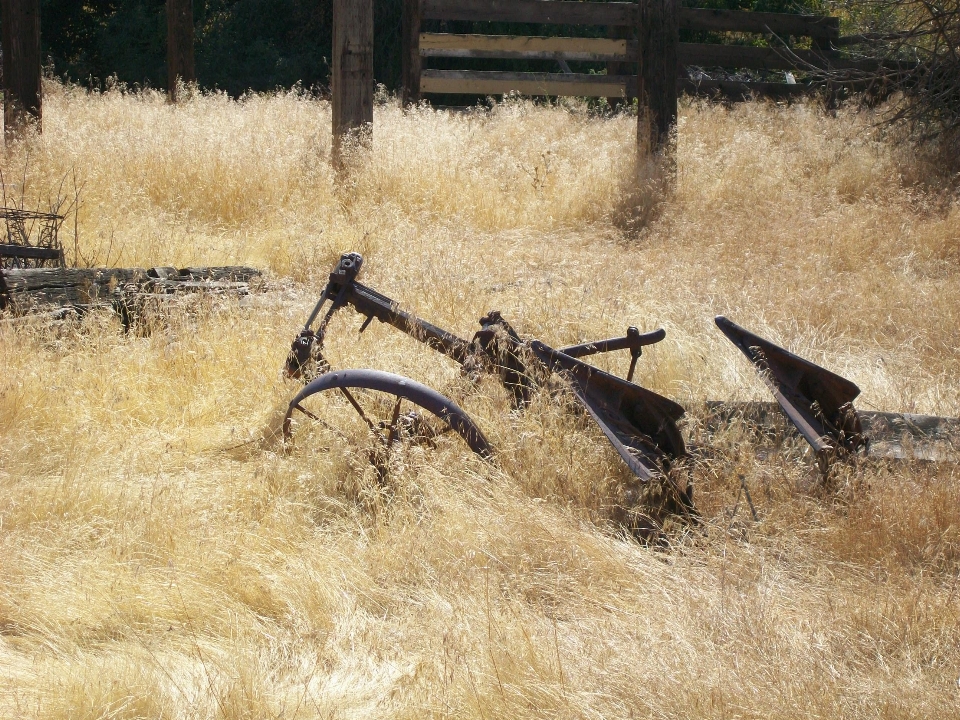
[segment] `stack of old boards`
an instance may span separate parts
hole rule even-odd
[[[135,268],[24,268],[0,270],[0,308],[16,315],[44,313],[54,317],[62,317],[71,313],[82,313],[97,307],[111,308],[118,312],[127,328],[134,321],[136,310],[149,301],[161,301],[189,292],[246,294],[257,287],[261,272],[253,268],[241,266],[191,267],[179,269],[171,267]]]

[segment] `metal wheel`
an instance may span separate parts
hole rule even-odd
[[[283,424],[284,438],[292,437],[294,415],[299,413],[335,430],[337,422],[349,422],[347,415],[360,422],[375,439],[375,446],[371,453],[371,460],[382,478],[386,477],[391,452],[395,445],[407,441],[415,443],[428,441],[450,430],[457,433],[478,456],[491,458],[492,449],[483,434],[470,417],[450,399],[423,384],[406,377],[387,372],[365,369],[347,369],[328,373],[312,381],[291,400]],[[320,407],[310,408],[305,402],[310,397],[328,391],[335,391],[340,397],[338,418],[319,416]],[[417,408],[427,411],[443,422],[439,423],[423,416]],[[403,411],[404,401],[412,407],[407,412]]]

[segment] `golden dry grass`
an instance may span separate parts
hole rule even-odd
[[[426,381],[462,401],[500,451],[500,466],[489,468],[452,441],[408,453],[386,492],[365,462],[365,440],[303,425],[290,451],[258,439],[297,388],[278,374],[288,346],[340,251],[357,250],[366,256],[365,281],[440,325],[468,337],[481,313],[497,307],[523,333],[558,344],[663,325],[669,338],[643,354],[639,382],[693,406],[701,399],[767,397],[751,368],[711,324],[718,312],[853,379],[864,390],[859,407],[960,415],[960,204],[922,183],[925,170],[908,150],[877,136],[860,115],[825,116],[813,105],[683,106],[675,192],[660,206],[632,179],[635,119],[513,102],[466,115],[378,106],[373,148],[351,158],[349,177],[338,185],[330,169],[329,104],[293,93],[232,100],[207,94],[170,108],[157,93],[98,95],[49,85],[43,133],[3,157],[7,191],[45,198],[81,187],[77,237],[64,229],[71,258],[81,264],[164,265],[248,263],[269,271],[272,289],[246,305],[203,299],[173,312],[146,337],[125,336],[109,314],[66,325],[0,324],[0,713],[38,718],[447,717],[947,718],[960,716],[960,480],[956,467],[869,463],[841,471],[836,493],[816,492],[812,464],[797,441],[765,453],[740,426],[709,437],[694,411],[686,432],[717,451],[694,471],[706,528],[660,553],[624,538],[608,518],[625,473],[596,430],[544,397],[525,415],[510,414],[505,393],[492,381],[470,388],[450,362],[381,325],[356,338],[359,319],[344,312],[330,327],[330,358],[336,367],[378,366]],[[741,474],[751,488],[762,520],[730,519]],[[601,363],[622,374],[627,360],[611,357]]]

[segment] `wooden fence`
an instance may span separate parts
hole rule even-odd
[[[695,80],[687,77],[687,66],[768,71],[781,71],[855,67],[866,69],[864,64],[842,59],[835,48],[842,45],[837,17],[678,7],[676,0],[641,0],[637,2],[574,2],[562,0],[406,0],[403,32],[404,102],[415,102],[424,94],[501,94],[512,92],[532,95],[636,98],[645,63],[641,46],[650,49],[646,64],[661,64],[664,57],[676,57],[675,81],[680,92],[703,93],[786,95],[807,92],[806,85],[771,82],[733,82],[725,80]],[[430,21],[498,22],[572,26],[578,29],[606,28],[607,37],[557,37],[421,32],[424,23]],[[430,58],[454,58],[557,61],[564,71],[546,73],[432,69],[423,66]],[[769,47],[679,42],[678,30],[717,32],[753,33],[775,38]],[[567,70],[566,61],[607,62],[607,74],[574,73]],[[810,38],[810,49],[788,50],[786,42],[793,38]]]
[[[425,94],[494,95],[516,92],[527,95],[639,98],[640,104],[639,142],[655,151],[663,146],[676,120],[678,92],[745,97],[756,95],[786,96],[808,92],[809,86],[789,81],[784,71],[784,82],[744,81],[691,76],[688,67],[765,71],[871,69],[868,63],[843,58],[837,48],[843,45],[837,17],[680,7],[679,0],[639,0],[635,2],[573,2],[569,0],[405,0],[402,31],[403,57],[403,103],[416,102]],[[507,23],[566,26],[580,32],[580,37],[422,32],[425,23]],[[423,66],[432,58],[443,58],[556,61],[562,72],[522,72],[464,69],[438,69]],[[760,34],[772,40],[766,47],[720,44],[679,42],[679,32]],[[571,72],[569,61],[606,62],[606,73]],[[803,49],[795,49],[792,43],[799,38],[810,39]],[[608,37],[596,37],[602,27]],[[585,28],[594,28],[587,38]]]

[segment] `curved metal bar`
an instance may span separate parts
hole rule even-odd
[[[646,333],[640,333],[637,327],[630,326],[625,336],[621,337],[595,341],[567,347],[559,348],[558,351],[575,358],[585,357],[593,354],[610,352],[623,349],[628,349],[632,351],[639,351],[642,347],[658,343],[665,339],[667,333],[662,328]]]
[[[492,457],[493,449],[478,427],[466,413],[450,399],[429,387],[409,378],[388,372],[368,369],[348,369],[328,373],[312,381],[291,400],[283,424],[284,437],[290,437],[292,413],[305,398],[326,390],[344,388],[363,388],[391,394],[406,399],[430,412],[442,420],[452,429],[459,434],[474,452],[484,458]]]

